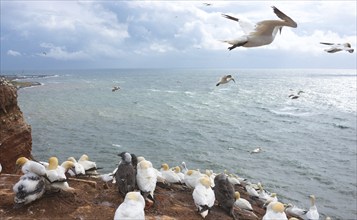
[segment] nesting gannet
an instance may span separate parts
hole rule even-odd
[[[248,183],[245,187],[246,190],[248,194],[252,197],[254,197],[259,198],[259,194],[256,189],[251,185],[253,184]]]
[[[226,174],[220,173],[222,174],[217,175],[214,180],[215,184],[214,190],[215,196],[218,202],[219,206],[223,209],[228,212],[229,215],[236,219],[236,217],[234,213],[235,193],[233,185],[229,182],[227,177]]]
[[[13,191],[15,194],[14,202],[15,200],[16,205],[25,205],[34,201],[40,198],[41,198],[45,191],[45,182],[43,177],[31,172],[27,172],[27,173],[20,177],[20,179],[13,187]]]
[[[119,193],[123,196],[125,196],[128,192],[133,191],[134,191],[136,182],[136,172],[134,167],[132,163],[132,157],[130,153],[126,152],[123,152],[117,155],[121,157],[121,159],[122,159],[115,174],[116,184],[118,185]]]
[[[328,43],[320,42],[320,44],[328,45],[332,46],[330,48],[323,50],[326,51],[328,53],[334,53],[342,51],[348,51],[349,53],[353,53],[354,51],[355,50],[351,48],[351,44],[349,43],[339,44],[341,43]]]
[[[83,154],[78,161],[78,163],[82,165],[85,171],[85,174],[88,175],[98,175],[97,170],[98,169],[95,161],[90,161],[88,155],[84,154]]]
[[[241,185],[241,184],[238,178],[232,174],[228,174],[227,177],[229,182],[234,185]]]
[[[183,183],[184,183],[184,175],[181,171],[181,168],[178,166],[177,166],[173,168],[173,171],[177,174],[180,179],[180,182]]]
[[[192,194],[194,201],[195,204],[198,210],[198,213],[204,218],[205,218],[214,204],[215,200],[215,196],[214,192],[211,187],[211,181],[209,177],[208,176],[204,176],[200,178],[195,187]]]
[[[207,170],[206,168],[205,175],[206,175],[210,178],[211,182],[211,187],[213,188],[215,186],[214,181],[214,179],[217,174],[212,171],[214,170]]]
[[[185,162],[183,161],[181,164],[181,168],[182,166],[181,171],[185,174],[186,174],[188,170],[188,169]]]
[[[267,207],[266,212],[262,219],[263,220],[278,220],[276,219],[283,220],[288,220],[288,219],[284,211],[284,206],[282,203],[278,202],[271,202]]]
[[[43,176],[47,178],[46,169],[43,165],[37,162],[30,160],[25,157],[19,157],[16,162],[16,166],[17,168],[21,168],[22,173],[26,174],[27,173],[32,172],[30,173],[34,173],[40,176]]]
[[[303,218],[303,217],[307,212],[307,210],[300,208],[290,203],[285,206],[285,213],[290,216],[301,218]]]
[[[196,170],[188,170],[184,175],[184,181],[185,185],[189,187],[190,188],[195,188],[196,185],[198,180],[203,176],[205,176],[205,174],[203,174]]]
[[[315,206],[316,199],[314,195],[310,195],[309,197],[311,202],[311,205],[309,209],[304,218],[306,219],[313,220],[319,219],[319,215],[316,205]]]
[[[156,187],[157,179],[157,174],[153,168],[151,161],[143,160],[137,164],[137,170],[136,179],[138,187],[142,193],[145,200],[149,199],[148,202],[153,204],[154,200],[154,192]]]
[[[85,170],[82,164],[78,163],[76,159],[74,157],[70,157],[66,160],[69,161],[70,161],[74,163],[74,171],[70,170],[67,172],[72,176],[85,175]]]
[[[257,47],[265,45],[272,43],[279,29],[281,33],[281,31],[284,26],[295,28],[297,27],[297,23],[289,17],[279,10],[276,7],[272,6],[274,12],[281,20],[264,20],[259,22],[253,27],[252,25],[248,25],[247,22],[244,22],[230,15],[222,14],[223,17],[230,19],[239,23],[245,33],[245,34],[237,39],[224,41],[232,45],[232,46],[227,48],[230,50],[240,46],[245,47]]]
[[[169,167],[167,163],[165,163],[161,165],[161,167],[160,171],[165,180],[169,183],[181,183],[180,177],[176,174],[173,170],[169,169]]]
[[[240,197],[240,194],[237,190],[235,193],[235,201],[234,205],[242,209],[250,211],[254,211],[253,210],[252,206],[249,201],[245,199]]]
[[[218,86],[222,84],[225,84],[231,81],[235,82],[234,77],[233,79],[232,75],[225,75],[221,77],[217,83],[216,86]]]
[[[70,191],[74,191],[74,188],[70,187],[67,181],[67,178],[65,174],[69,169],[73,167],[74,169],[74,163],[70,161],[66,161],[61,164],[61,166],[58,166],[58,160],[56,157],[53,157],[49,158],[49,165],[46,170],[47,176],[50,181],[47,185],[46,187],[51,190],[59,190]]]
[[[140,220],[145,220],[145,214],[144,209],[145,205],[145,201],[143,197],[140,193],[141,192],[128,192],[126,195],[124,200],[115,211],[114,220],[133,220],[131,219]]]

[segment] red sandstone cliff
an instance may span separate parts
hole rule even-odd
[[[14,173],[15,169],[15,163],[18,157],[23,156],[31,158],[32,142],[31,131],[31,127],[25,121],[22,113],[17,103],[17,90],[15,86],[14,86],[3,78],[0,78],[0,162],[3,168],[2,173]]]

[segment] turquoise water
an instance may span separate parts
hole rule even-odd
[[[34,71],[30,74],[48,74],[56,76],[36,79],[44,85],[19,90],[19,104],[28,122],[32,126],[33,144],[33,155],[42,161],[55,154],[61,161],[70,156],[80,157],[84,152],[106,172],[112,171],[120,159],[115,154],[124,151],[144,156],[157,167],[166,161],[171,167],[185,161],[189,168],[212,169],[216,172],[221,172],[226,169],[247,178],[253,182],[261,182],[269,191],[276,192],[280,200],[293,203],[301,207],[309,208],[308,195],[315,194],[318,209],[322,217],[328,215],[335,219],[356,219],[357,176],[356,123],[356,70],[258,70],[150,69],[151,70],[85,70],[38,72]],[[217,80],[222,74],[232,74],[237,82],[215,87]],[[299,99],[291,100],[287,96],[300,90],[305,91]],[[260,147],[264,150],[259,154],[249,154],[250,150]],[[112,93],[111,88],[118,84],[122,89]]]

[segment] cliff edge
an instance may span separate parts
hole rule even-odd
[[[0,163],[3,169],[2,173],[15,173],[15,163],[17,159],[21,156],[31,158],[32,142],[31,130],[31,126],[26,123],[23,114],[20,109],[17,102],[17,88],[4,78],[0,78]]]

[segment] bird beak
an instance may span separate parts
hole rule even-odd
[[[281,34],[282,28],[281,26],[279,29],[280,34]]]
[[[235,81],[232,77],[232,80],[235,84]]]

